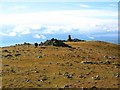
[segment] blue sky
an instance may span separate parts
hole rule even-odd
[[[0,5],[0,37],[1,41],[0,46],[3,46],[12,45],[16,43],[30,42],[31,43],[44,41],[48,39],[54,38],[61,39],[66,39],[67,35],[71,34],[73,38],[76,38],[90,40],[97,40],[108,41],[113,43],[117,43],[118,29],[118,2],[1,2]]]

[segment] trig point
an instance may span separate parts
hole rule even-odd
[[[72,35],[69,35],[67,41],[72,41],[71,36]]]

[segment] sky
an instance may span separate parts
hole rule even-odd
[[[88,40],[98,40],[105,41],[113,43],[118,43],[118,2],[0,2],[0,46],[7,46],[25,42],[33,43],[37,42],[39,43],[48,39],[54,38],[61,39],[66,39],[69,34],[73,37],[71,38],[76,38]]]

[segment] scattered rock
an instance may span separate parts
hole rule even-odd
[[[109,58],[106,54],[104,57],[104,58],[108,59]]]
[[[69,75],[69,74],[70,73],[66,72],[62,75],[66,76]]]
[[[58,75],[62,75],[61,71],[60,73],[59,71]]]
[[[15,54],[15,56],[20,56],[22,54]]]
[[[72,75],[71,74],[66,77],[68,78],[72,78]]]
[[[103,61],[103,64],[110,64],[112,63],[108,60],[107,59],[104,63]]]
[[[47,76],[43,76],[41,80],[39,81],[45,81],[49,78]]]
[[[90,49],[91,52],[93,49]]]
[[[79,78],[87,78],[83,75],[79,75]]]
[[[37,58],[42,58],[42,56],[37,56]]]
[[[62,74],[68,78],[72,78],[73,75],[68,73],[69,72],[64,72],[66,73]]]
[[[10,72],[15,73],[17,72],[11,67]]]
[[[3,65],[6,66],[10,66],[8,65]]]
[[[86,73],[86,75],[90,75],[90,71],[89,73]]]
[[[53,64],[51,62],[48,64]]]
[[[55,79],[55,77],[52,78]]]
[[[58,64],[61,66],[65,66],[65,64],[61,63],[63,64]]]
[[[31,80],[26,80],[26,82],[29,82]]]
[[[86,64],[95,64],[93,62],[89,61],[81,61],[81,63]]]
[[[10,52],[7,50],[2,50],[2,52]]]
[[[80,58],[84,59],[87,57],[83,56]]]
[[[71,85],[65,84],[63,88],[69,88],[70,86]]]
[[[115,55],[112,59],[116,59]]]
[[[69,66],[73,66],[72,62],[71,64],[70,62]]]
[[[89,89],[91,90],[98,90],[96,86],[94,86]]]
[[[109,59],[116,59],[114,55],[113,58],[110,56],[106,56],[108,55],[104,56],[104,58]]]
[[[3,57],[14,57],[10,54],[7,55]]]
[[[18,51],[17,49],[16,53],[20,52]]]
[[[75,81],[78,83],[80,83],[80,81]]]
[[[96,80],[100,80],[100,76],[98,75],[94,76],[96,77],[92,77],[92,79]]]
[[[35,73],[39,73],[39,71],[34,71]]]
[[[116,78],[120,77],[119,73],[115,73],[112,75],[116,77]]]

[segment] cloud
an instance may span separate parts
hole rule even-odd
[[[80,23],[73,24],[75,23],[71,24],[64,24],[58,25],[60,24],[44,25],[37,24],[23,25],[17,25],[13,26],[14,27],[10,29],[12,30],[8,30],[6,29],[7,32],[2,32],[0,33],[4,36],[19,36],[27,34],[56,34],[60,33],[58,34],[69,33],[79,33],[84,34],[88,33],[87,34],[99,32],[115,31],[115,30],[117,31],[118,30],[117,27],[117,23],[109,22],[105,23],[97,23],[93,24],[95,23],[88,24],[90,23],[86,24],[88,23],[78,24]],[[41,38],[43,36],[38,35],[40,36],[36,35],[37,38]]]
[[[2,36],[8,36],[13,37],[17,35],[17,33],[15,32],[4,33],[0,32],[0,36],[4,37]]]
[[[80,3],[80,7],[87,8],[91,7],[89,5],[81,4]]]
[[[118,30],[117,28],[118,23],[117,19],[111,18],[112,17],[117,17],[117,13],[116,11],[102,10],[61,10],[59,11],[44,11],[32,13],[14,14],[1,14],[0,17],[0,25],[11,25],[15,26],[8,32],[4,32],[3,34],[5,35],[6,34],[10,36],[16,36],[24,34],[43,34],[47,34],[64,33],[91,33],[104,31],[109,30]],[[103,19],[106,17],[107,15],[107,19]],[[104,18],[101,18],[102,17]]]
[[[34,30],[35,31],[41,28],[41,25],[36,24],[32,24],[26,25],[28,24],[24,25],[15,25],[13,29],[12,28],[12,32],[14,32],[20,34],[29,34]]]
[[[36,34],[32,37],[36,38],[41,39],[45,39],[47,38],[43,35]]]
[[[94,39],[96,38],[92,37],[89,36],[90,39]]]
[[[87,37],[91,39],[96,39],[92,36],[86,35]]]
[[[0,17],[0,25],[3,24],[13,25],[14,23],[14,25],[17,24],[53,24],[57,23],[58,24],[69,23],[67,24],[72,23],[80,23],[80,24],[89,22],[90,24],[92,20],[93,21],[100,19],[99,20],[100,21],[105,21],[105,19],[101,19],[97,18],[98,17],[105,17],[105,16],[109,17],[113,16],[111,17],[116,17],[118,16],[118,12],[114,11],[104,10],[62,10],[58,11],[44,11],[32,13],[15,14],[1,14]],[[96,23],[95,21],[94,23]],[[111,18],[110,19],[111,21]],[[83,22],[80,22],[81,21]]]
[[[93,37],[88,37],[91,39],[96,39]]]
[[[11,32],[7,35],[9,36],[13,36],[12,37],[16,36],[16,32]]]
[[[114,4],[109,4],[109,6],[110,6],[114,7],[118,5]]]
[[[19,26],[15,26],[12,31],[19,34],[29,34],[30,32],[29,26],[28,28],[26,25],[17,25]]]
[[[0,36],[7,36],[8,34],[1,32],[0,31]]]
[[[9,9],[17,10],[22,9],[28,8],[27,7],[27,6],[14,6]]]

